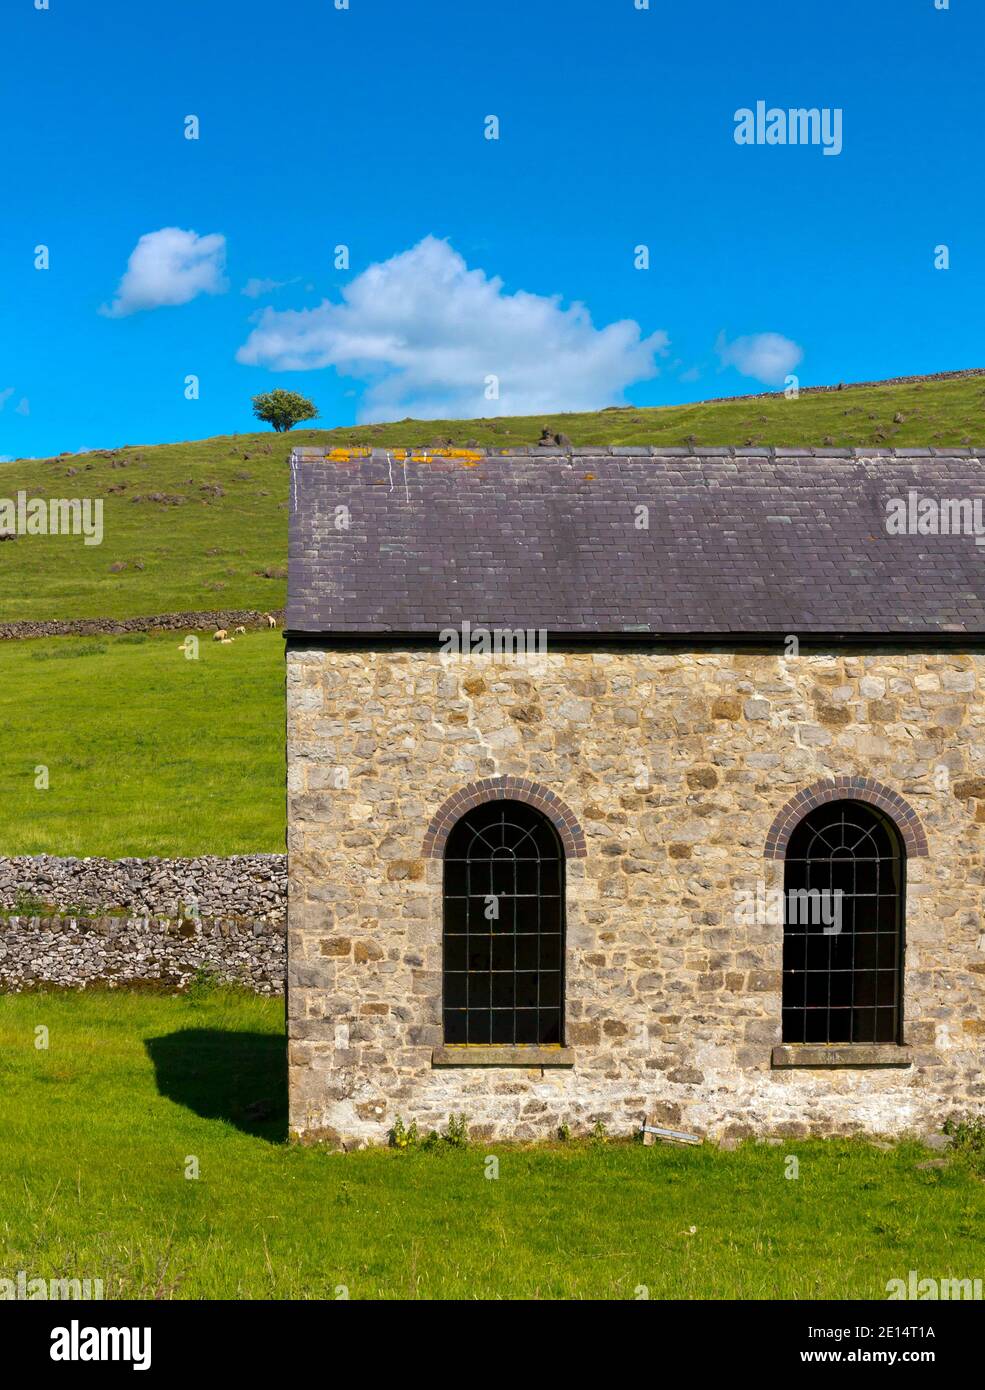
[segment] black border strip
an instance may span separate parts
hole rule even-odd
[[[904,649],[929,652],[958,650],[970,655],[985,653],[985,632],[949,632],[931,631],[908,633],[798,632],[794,630],[781,633],[675,633],[671,634],[611,633],[553,633],[547,629],[547,651],[569,651],[582,649],[643,651],[673,648],[683,652],[696,649],[729,651],[738,647],[757,649],[780,655],[789,636],[797,636],[801,650],[817,651],[838,648]],[[436,650],[441,630],[364,633],[330,631],[305,631],[287,628],[284,632],[288,650]],[[538,630],[535,624],[503,623],[511,629]]]

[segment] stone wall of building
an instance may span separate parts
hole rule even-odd
[[[985,1044],[985,655],[874,649],[798,655],[710,650],[554,651],[538,664],[481,657],[442,660],[435,651],[317,651],[296,647],[288,652],[289,814],[289,1047],[292,1130],[346,1146],[381,1142],[397,1114],[428,1129],[463,1111],[477,1136],[535,1138],[566,1124],[579,1133],[600,1120],[615,1134],[637,1129],[642,1119],[710,1135],[932,1131],[949,1114],[983,1113]],[[871,778],[907,800],[927,837],[927,855],[912,854],[906,868],[905,1067],[779,1068],[782,927],[738,921],[738,895],[783,886],[783,862],[766,856],[770,827],[789,798],[820,780],[842,776]],[[529,779],[562,799],[584,833],[586,856],[567,860],[566,1040],[575,1056],[571,1067],[435,1067],[441,1031],[441,860],[425,852],[428,827],[445,800],[475,780],[504,776]]]

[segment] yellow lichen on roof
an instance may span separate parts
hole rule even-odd
[[[445,448],[440,447],[431,449],[417,451],[411,455],[412,461],[419,462],[426,462],[436,458],[458,461],[468,467],[475,466],[482,461],[485,456],[482,450],[449,447]]]
[[[460,462],[465,467],[475,467],[485,458],[485,452],[480,449],[473,449],[449,447],[421,448],[411,450],[400,448],[388,450],[387,457],[392,461],[401,462],[408,461],[425,464],[436,459],[446,459]]]
[[[368,458],[371,454],[371,449],[363,446],[354,446],[350,447],[338,447],[330,449],[325,456],[328,460],[335,462],[348,462],[358,458]]]

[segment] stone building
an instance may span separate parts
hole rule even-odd
[[[569,450],[332,453],[300,448],[292,461],[289,607],[287,616],[290,1086],[292,1132],[348,1146],[383,1142],[397,1115],[428,1130],[463,1112],[478,1136],[535,1138],[603,1123],[612,1135],[636,1131],[643,1120],[716,1138],[761,1134],[934,1131],[947,1116],[983,1113],[985,1034],[985,616],[981,462],[970,450],[573,449]]]

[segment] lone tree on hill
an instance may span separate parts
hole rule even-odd
[[[270,423],[277,432],[289,431],[298,422],[318,418],[318,411],[313,402],[298,393],[278,388],[272,391],[255,396],[252,401],[254,414],[258,419]]]

